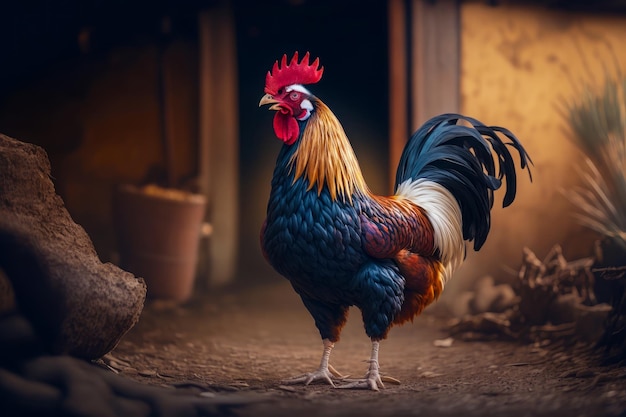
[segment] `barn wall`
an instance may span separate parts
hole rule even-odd
[[[111,198],[114,187],[122,183],[139,183],[147,178],[156,179],[163,176],[164,163],[158,99],[157,48],[155,43],[139,41],[111,49],[105,53],[89,55],[80,60],[62,63],[56,67],[43,69],[40,78],[25,88],[18,90],[0,101],[0,132],[42,146],[48,153],[51,160],[54,184],[75,221],[83,226],[89,234],[103,260],[115,259],[116,247],[111,215]],[[195,44],[174,41],[166,49],[165,60],[168,71],[169,103],[172,115],[171,130],[176,142],[174,161],[176,178],[182,180],[196,173],[197,109],[197,56]]]
[[[557,242],[563,246],[567,257],[589,256],[594,235],[578,226],[572,219],[572,207],[559,191],[579,182],[581,154],[573,144],[566,122],[558,111],[563,99],[575,99],[582,80],[601,86],[606,71],[615,72],[616,68],[626,69],[626,56],[623,52],[623,41],[626,37],[626,18],[607,15],[592,15],[550,10],[541,7],[513,6],[490,7],[484,4],[472,2],[461,5],[461,111],[488,124],[506,126],[521,139],[534,162],[532,185],[525,174],[520,175],[517,199],[512,207],[500,210],[502,193],[497,194],[489,239],[480,253],[468,253],[468,259],[450,286],[460,288],[468,287],[473,279],[485,274],[513,278],[503,271],[517,268],[520,262],[522,248],[527,245],[541,257]]]

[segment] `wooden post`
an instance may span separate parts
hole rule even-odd
[[[207,196],[208,204],[207,217],[213,228],[207,250],[209,286],[220,285],[232,280],[235,274],[238,248],[238,195],[239,191],[238,164],[239,143],[238,132],[238,105],[236,49],[234,19],[231,8],[225,4],[200,13],[199,19],[200,105],[199,103],[200,181],[202,192]]]
[[[412,50],[411,69],[412,85],[411,98],[413,106],[411,124],[414,131],[431,117],[441,113],[458,112],[460,108],[460,11],[459,0],[413,0],[411,25],[412,39]]]
[[[211,135],[213,120],[211,116],[214,112],[214,105],[212,97],[214,97],[213,84],[213,74],[211,62],[212,47],[211,42],[211,18],[209,12],[204,11],[199,14],[198,26],[199,36],[199,129],[199,149],[198,156],[199,184],[200,192],[205,195],[210,205],[211,187]]]
[[[161,36],[157,44],[157,61],[158,95],[160,119],[160,129],[161,141],[163,149],[166,180],[167,187],[175,188],[178,184],[179,176],[176,167],[175,133],[173,130],[173,124],[174,114],[172,110],[172,101],[169,90],[171,82],[168,68],[167,55],[168,44],[171,28],[170,18],[166,16],[162,18]]]
[[[388,47],[389,53],[389,157],[390,181],[391,193],[395,192],[393,188],[396,170],[401,154],[408,137],[408,91],[409,91],[407,70],[408,52],[406,26],[406,19],[407,9],[405,0],[388,0],[389,43]]]

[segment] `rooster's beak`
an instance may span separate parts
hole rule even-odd
[[[272,104],[272,106],[268,109],[271,110],[279,110],[279,106],[278,105],[279,101],[275,99],[272,95],[268,94],[267,94],[262,97],[262,98],[259,103],[259,107],[265,105]]]

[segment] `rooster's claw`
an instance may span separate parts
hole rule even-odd
[[[301,384],[308,385],[315,381],[322,381],[334,387],[335,385],[332,379],[339,380],[344,380],[349,376],[344,376],[338,372],[335,368],[328,364],[328,368],[321,368],[318,370],[313,372],[290,378],[286,380],[281,381],[281,383],[286,385]]]

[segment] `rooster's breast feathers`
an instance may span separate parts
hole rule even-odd
[[[279,164],[276,168],[284,172],[275,174],[267,217],[261,236],[263,251],[270,264],[282,275],[288,278],[301,295],[343,305],[359,305],[363,303],[358,289],[368,285],[384,287],[386,283],[374,281],[382,279],[395,289],[392,294],[397,294],[397,303],[402,304],[402,290],[407,280],[417,283],[427,278],[428,284],[417,284],[420,288],[431,284],[432,279],[439,279],[438,269],[430,260],[427,264],[432,273],[423,275],[425,264],[422,259],[432,259],[435,255],[432,227],[420,207],[400,197],[381,197],[357,192],[351,199],[333,199],[329,190],[325,185],[319,193],[304,177],[296,178],[289,166]]]
[[[262,247],[267,260],[281,273],[293,282],[298,281],[340,285],[355,279],[354,274],[367,262],[395,258],[403,250],[430,257],[435,253],[432,227],[422,209],[401,196],[383,197],[373,195],[366,185],[356,158],[343,129],[334,115],[321,101],[316,100],[316,113],[302,127],[302,135],[294,145],[282,147],[275,169],[265,225],[262,232]]]

